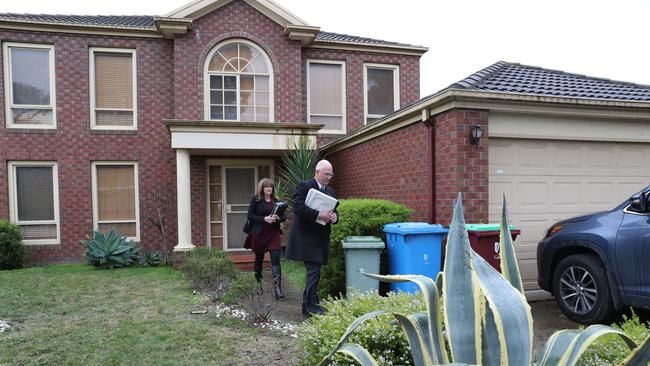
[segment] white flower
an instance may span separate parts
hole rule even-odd
[[[1,320],[0,321],[0,332],[4,332],[4,331],[9,329],[10,327],[9,323],[7,321]]]

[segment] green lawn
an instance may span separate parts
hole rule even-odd
[[[190,311],[203,308],[204,298],[193,294],[178,272],[168,267],[103,270],[83,265],[58,265],[0,272],[0,320],[10,321],[11,329],[0,334],[0,364],[41,365],[222,365],[257,364],[291,364],[295,360],[286,358],[296,354],[294,340],[286,336],[257,330],[240,321],[217,318],[212,311],[201,315],[191,315]]]

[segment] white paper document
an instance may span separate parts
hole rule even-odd
[[[327,211],[333,211],[337,204],[338,200],[318,190],[311,188],[308,192],[307,196],[305,200],[305,205],[311,208],[320,212]],[[326,225],[326,221],[317,218],[316,222],[322,225]]]

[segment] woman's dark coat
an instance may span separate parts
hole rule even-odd
[[[260,234],[262,226],[265,222],[264,217],[269,215],[265,206],[265,201],[263,198],[257,201],[257,196],[254,194],[250,201],[247,217],[250,222],[251,226],[251,233]],[[286,221],[286,214],[283,213],[279,218],[279,220],[271,225],[276,227],[280,230],[280,223]]]
[[[285,254],[286,259],[307,262],[313,262],[323,264],[327,264],[331,228],[331,224],[322,225],[316,222],[319,212],[305,205],[305,201],[307,194],[311,188],[319,189],[317,181],[312,178],[297,185],[294,191],[293,198],[293,210],[294,214]],[[335,193],[333,189],[326,185],[324,193],[335,198]]]

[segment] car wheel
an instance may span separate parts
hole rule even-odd
[[[553,293],[560,308],[569,319],[581,323],[590,324],[603,322],[611,317],[614,309],[611,291],[604,266],[597,256],[585,254],[577,254],[565,258],[556,266],[553,277]]]

